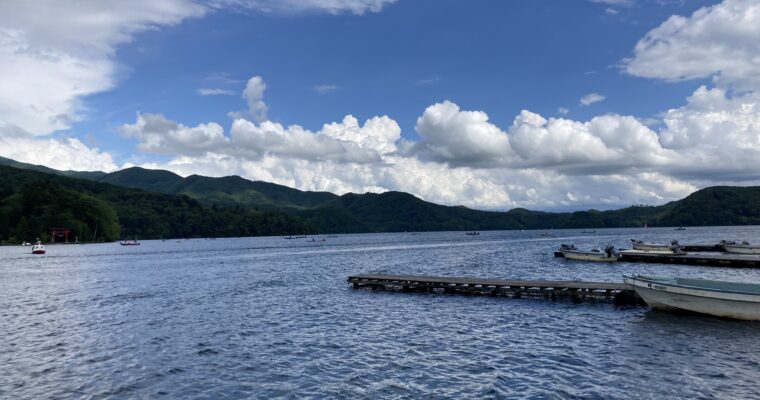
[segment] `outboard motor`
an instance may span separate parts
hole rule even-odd
[[[608,244],[605,248],[605,252],[607,256],[608,257],[612,258],[613,256],[616,257],[617,255],[617,254],[613,245],[612,244]]]

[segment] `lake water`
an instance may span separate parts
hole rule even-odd
[[[721,239],[760,241],[760,227],[735,228],[643,229],[610,229],[587,235],[578,230],[554,230],[555,238],[541,237],[541,231],[482,232],[478,237],[458,232],[343,235],[312,243],[304,239],[254,238],[145,241],[139,247],[110,244],[50,246],[45,256],[32,256],[28,247],[0,247],[0,398],[16,399],[35,398],[347,398],[747,398],[760,396],[760,323],[652,311],[645,308],[617,308],[608,304],[575,304],[543,300],[378,292],[351,289],[345,277],[359,273],[385,273],[539,279],[578,279],[620,282],[624,273],[698,277],[760,283],[760,270],[643,264],[592,264],[552,257],[560,243],[574,243],[579,247],[627,246],[631,237],[655,242],[714,243]]]

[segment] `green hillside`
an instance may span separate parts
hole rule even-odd
[[[239,206],[252,207],[265,210],[288,209],[303,209],[322,205],[338,197],[334,194],[326,192],[306,192],[275,184],[266,182],[247,180],[238,176],[232,176],[217,178],[194,175],[184,178],[169,171],[145,169],[138,167],[133,167],[104,175],[96,179],[97,181],[127,187],[168,194],[182,194],[196,199],[205,205],[215,205],[224,207]]]
[[[237,176],[213,178],[194,175],[184,178],[167,171],[132,168],[108,174],[87,173],[98,181],[70,179],[62,172],[9,160],[26,170],[2,166],[0,182],[0,222],[4,225],[0,238],[18,238],[18,231],[27,234],[46,224],[77,224],[84,238],[94,236],[96,224],[108,225],[109,207],[118,218],[118,230],[99,231],[97,239],[109,239],[119,234],[123,237],[241,236],[311,232],[326,233],[414,231],[633,227],[760,224],[760,187],[716,187],[700,190],[682,200],[659,206],[638,206],[606,211],[593,210],[562,213],[532,211],[518,208],[505,212],[494,212],[439,205],[424,201],[408,193],[396,192],[336,195],[324,192],[306,192],[271,183],[247,180]],[[40,180],[49,181],[54,187],[45,189],[66,200],[53,208],[46,209],[30,207],[41,187],[26,185]],[[59,215],[59,219],[44,218],[45,224],[36,219],[38,215]],[[82,214],[73,208],[87,209],[93,212]]]
[[[4,166],[0,166],[0,241],[32,241],[36,236],[49,241],[48,227],[65,226],[73,229],[72,239],[75,235],[82,240],[110,241],[120,237],[148,239],[153,238],[249,236],[298,234],[312,231],[299,217],[277,212],[260,212],[239,207],[220,208],[204,206],[196,200],[183,195],[170,195],[120,187],[108,184]]]

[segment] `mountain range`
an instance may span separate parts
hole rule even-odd
[[[61,171],[42,166],[23,163],[0,157],[4,179],[0,179],[0,218],[11,203],[18,200],[23,188],[41,181],[48,182],[70,192],[71,196],[89,196],[101,201],[114,210],[122,236],[138,236],[142,238],[208,235],[228,236],[234,235],[460,230],[583,228],[654,226],[733,225],[760,224],[760,187],[713,187],[700,190],[681,200],[658,206],[634,206],[617,210],[600,211],[594,210],[558,213],[514,209],[506,212],[473,210],[462,206],[445,206],[427,202],[407,193],[395,192],[336,195],[332,193],[302,191],[273,183],[249,180],[236,176],[215,178],[196,175],[183,177],[168,171],[133,167],[110,173],[99,172]],[[132,221],[135,214],[146,213],[140,207],[140,198],[152,206],[151,217],[162,222],[163,228],[143,226]],[[175,212],[188,213],[210,225],[205,228],[187,228],[195,222],[180,218],[169,224],[161,214],[171,215]],[[19,210],[11,217],[2,217],[12,227],[22,217],[35,218]],[[248,216],[248,221],[236,219],[230,227],[222,217],[232,218],[231,214]],[[275,224],[270,226],[245,226],[250,223],[266,223]],[[9,231],[3,239],[13,237]],[[131,203],[125,204],[124,199],[132,199]]]

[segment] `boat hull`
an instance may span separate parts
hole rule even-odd
[[[749,254],[760,255],[760,246],[733,245],[724,245],[725,250],[730,253],[745,254]]]
[[[760,295],[756,295],[737,293],[718,292],[711,290],[668,285],[662,283],[638,279],[634,277],[625,277],[625,283],[633,287],[635,291],[651,308],[663,310],[671,310],[695,312],[714,316],[744,320],[760,320]]]
[[[616,262],[618,257],[614,256],[610,257],[604,253],[588,252],[568,250],[564,250],[560,252],[562,252],[565,258],[573,260],[589,261],[594,262]]]
[[[45,254],[45,250],[34,250],[33,249],[32,254]]]
[[[663,245],[643,243],[633,243],[632,247],[636,250],[653,251],[667,251],[672,252],[671,250],[671,246],[667,245]]]

